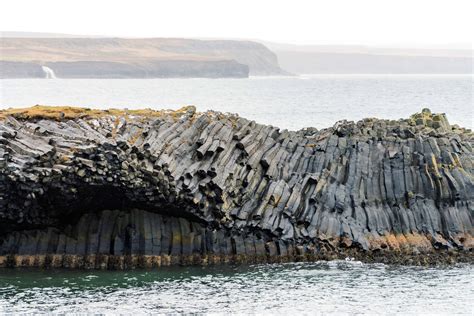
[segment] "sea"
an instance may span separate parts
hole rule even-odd
[[[79,314],[183,314],[346,315],[474,315],[474,266],[467,264],[433,267],[420,267],[362,263],[348,258],[342,261],[256,265],[165,267],[154,270],[104,271],[85,271],[18,269],[0,269],[0,314],[72,313]],[[246,79],[6,79],[0,80],[0,108],[27,107],[34,105],[66,105],[96,108],[129,108],[176,109],[186,105],[195,105],[200,112],[210,110],[235,113],[260,123],[273,125],[283,129],[296,130],[306,127],[326,128],[343,119],[356,121],[366,117],[393,119],[406,118],[424,108],[447,114],[449,122],[468,128],[474,128],[473,75],[306,75],[295,77],[258,77]]]
[[[104,271],[28,270],[0,270],[0,313],[34,314],[38,313],[119,314],[212,314],[225,315],[232,314],[255,315],[359,315],[363,314],[380,315],[473,315],[474,281],[472,265],[459,265],[433,268],[371,264],[345,260],[328,262],[202,267],[169,267],[156,270]]]
[[[446,113],[450,123],[469,128],[473,127],[474,104],[473,100],[474,80],[473,75],[303,75],[296,77],[253,77],[249,79],[6,79],[0,80],[0,108],[15,107],[26,107],[38,104],[45,105],[66,105],[97,108],[137,108],[176,109],[186,105],[195,105],[199,111],[211,110],[234,113],[260,123],[273,125],[283,129],[296,130],[306,127],[326,128],[343,119],[356,121],[368,117],[392,119],[406,118],[424,108],[429,108],[434,112]]]

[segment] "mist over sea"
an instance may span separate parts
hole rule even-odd
[[[248,79],[8,79],[0,80],[1,89],[0,108],[39,105],[70,105],[105,109],[110,107],[134,109],[148,107],[156,109],[170,108],[175,109],[185,105],[194,105],[201,111],[210,110],[237,113],[241,116],[263,123],[294,130],[306,127],[326,128],[343,119],[357,120],[367,117],[375,117],[391,119],[405,118],[425,107],[429,107],[433,112],[445,112],[451,124],[456,124],[469,128],[473,128],[473,96],[474,84],[472,75],[311,75],[295,77],[255,77]]]

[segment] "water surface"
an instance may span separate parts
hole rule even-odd
[[[226,314],[230,312],[268,314],[320,314],[324,313],[351,314],[365,313],[374,314],[473,314],[472,303],[474,296],[473,270],[471,265],[460,265],[442,268],[429,268],[390,266],[378,264],[363,264],[359,262],[334,261],[332,262],[298,263],[244,266],[184,267],[164,268],[152,271],[138,270],[125,272],[101,271],[27,270],[0,270],[0,313],[68,312],[83,313],[151,313],[211,313]]]
[[[437,112],[446,112],[451,123],[456,123],[469,128],[473,128],[473,76],[467,75],[320,75],[318,76],[284,77],[260,77],[248,79],[50,79],[9,79],[0,80],[0,107],[21,106],[29,106],[37,104],[58,105],[71,105],[102,108],[118,107],[130,109],[148,107],[157,109],[168,108],[176,109],[184,105],[196,105],[199,111],[216,110],[235,113],[258,122],[294,130],[310,126],[320,128],[331,126],[340,119],[358,120],[367,117],[375,117],[392,119],[405,118],[427,106]]]

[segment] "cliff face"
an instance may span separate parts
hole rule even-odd
[[[249,67],[233,60],[213,61],[164,60],[144,63],[139,65],[113,62],[104,62],[100,61],[86,62],[60,62],[46,63],[45,65],[54,71],[55,75],[60,78],[185,78],[190,77],[213,78],[247,78],[249,75]]]
[[[422,56],[405,56],[365,54],[361,53],[357,54],[310,52],[277,51],[280,63],[283,68],[295,73],[304,74],[473,74],[473,59],[470,57],[444,57]]]
[[[45,74],[41,67],[41,65],[29,62],[16,62],[0,61],[0,79],[7,78],[44,78]]]
[[[473,132],[450,125],[444,115],[425,111],[402,121],[367,119],[357,122],[340,122],[325,130],[308,129],[292,132],[259,124],[237,116],[213,112],[197,113],[192,106],[178,111],[103,111],[36,107],[26,110],[7,110],[0,113],[0,266],[32,266],[118,268],[137,266],[149,267],[172,264],[312,260],[352,256],[370,261],[417,263],[473,260]]]
[[[233,60],[211,61],[165,60],[144,63],[139,65],[116,62],[98,61],[53,62],[49,62],[42,64],[52,70],[55,77],[62,78],[168,78],[187,78],[191,77],[210,78],[247,78],[249,75],[249,67],[238,63]],[[21,62],[6,62],[0,62],[0,78],[47,78],[49,74],[45,73],[40,64]]]
[[[248,41],[239,41],[217,40],[210,41],[194,40],[188,40],[188,45],[182,45],[178,42],[171,41],[160,47],[162,50],[176,53],[187,54],[210,55],[217,58],[220,56],[227,56],[236,61],[249,67],[250,71],[250,75],[260,76],[275,75],[286,75],[288,73],[280,68],[276,54],[260,43]]]
[[[282,68],[291,72],[301,74],[472,74],[473,68],[473,48],[468,46],[463,49],[446,48],[442,49],[424,48],[406,48],[382,47],[358,45],[295,45],[266,42],[264,44],[278,56],[279,63]]]
[[[277,56],[261,44],[247,41],[209,41],[185,39],[167,39],[161,38],[139,39],[104,38],[3,38],[1,42],[1,60],[0,77],[11,78],[31,76],[38,77],[37,73],[26,72],[19,69],[17,73],[13,64],[21,62],[39,68],[44,65],[52,69],[58,77],[67,78],[139,78],[184,77],[247,77],[251,75],[276,75],[285,73],[278,65]]]

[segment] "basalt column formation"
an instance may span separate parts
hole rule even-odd
[[[259,124],[236,115],[213,112],[198,113],[193,106],[174,111],[133,110],[127,111],[35,106],[31,108],[0,111],[0,267],[19,267],[23,266],[120,269],[134,267],[154,267],[176,264],[214,264],[228,262],[278,262],[292,260],[312,260],[353,257],[359,260],[417,264],[462,261],[473,262],[473,236],[474,190],[473,153],[474,135],[470,130],[449,124],[444,114],[433,114],[426,109],[406,119],[395,120],[365,119],[358,122],[340,121],[330,128],[318,130],[312,128],[290,131]]]

